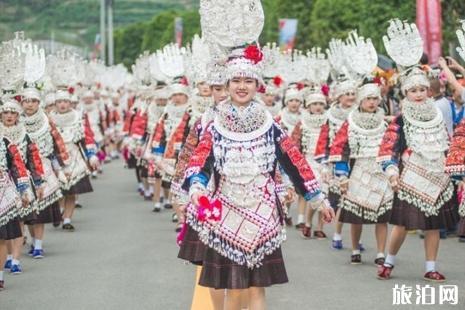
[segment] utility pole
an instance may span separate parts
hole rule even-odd
[[[108,25],[108,65],[112,66],[114,63],[114,50],[113,29],[113,0],[107,0],[107,5]]]
[[[100,3],[100,52],[100,56],[103,62],[106,63],[106,20],[105,16],[107,1],[105,0],[101,0]]]

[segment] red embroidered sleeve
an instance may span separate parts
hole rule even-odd
[[[179,154],[174,176],[173,175],[171,190],[174,191],[180,191],[181,186],[184,182],[184,173],[189,163],[190,158],[193,156],[195,149],[199,143],[199,135],[201,131],[201,118],[194,123],[194,124],[190,130],[184,145],[180,153]]]
[[[105,132],[108,126],[106,117],[105,116],[103,112],[100,112],[99,115],[100,123],[102,131],[103,132]]]
[[[113,117],[114,121],[115,124],[119,123],[121,120],[121,118],[119,112],[115,109],[113,113]]]
[[[335,162],[343,160],[343,156],[348,143],[348,136],[349,124],[346,120],[338,131],[335,136],[332,144],[330,148],[329,161],[331,162]]]
[[[131,122],[134,116],[132,111],[130,110],[128,110],[127,114],[126,112],[124,123],[122,132],[126,135],[129,134],[131,126]]]
[[[396,145],[399,139],[399,133],[400,127],[397,121],[399,117],[396,117],[389,125],[384,134],[380,147],[378,154],[377,161],[380,162],[384,162],[394,160],[396,160],[398,156],[398,150],[396,150]]]
[[[329,133],[330,127],[329,129],[329,124],[327,121],[327,123],[321,126],[321,128],[316,147],[315,152],[315,159],[318,160],[324,160],[327,156],[329,140]]]
[[[12,164],[16,172],[16,178],[25,182],[27,182],[28,178],[28,174],[27,169],[20,153],[17,147],[13,144],[9,144],[8,149],[10,154],[12,158]]]
[[[164,117],[162,117],[158,123],[155,128],[155,133],[153,134],[152,143],[152,148],[156,148],[160,147],[164,134],[165,129],[164,128]]]
[[[41,159],[39,150],[36,144],[35,143],[32,143],[28,144],[28,150],[30,153],[30,160],[32,160],[33,166],[33,170],[35,171],[31,171],[33,175],[35,180],[39,179],[43,179],[45,175],[43,164]]]
[[[89,119],[87,114],[85,114],[84,117],[84,130],[85,142],[86,148],[91,149],[96,149],[97,148],[94,136],[94,133],[91,127]]]
[[[55,124],[49,119],[49,122],[51,130],[51,134],[53,138],[54,142],[55,149],[57,157],[63,162],[65,162],[69,159],[69,155],[66,148],[64,141],[61,135],[57,129]]]
[[[138,139],[142,139],[146,131],[147,124],[148,120],[148,117],[146,113],[142,113],[141,111],[138,111],[134,117],[133,126],[130,134],[132,138]]]
[[[176,151],[178,151],[182,146],[185,137],[184,137],[190,116],[189,113],[186,112],[183,117],[180,123],[170,138],[167,144],[166,149],[164,156],[166,158],[175,158],[176,156]]]
[[[200,141],[189,161],[188,167],[187,167],[184,178],[186,179],[195,174],[200,172],[204,167],[207,160],[212,150],[213,144],[213,137],[210,126],[205,132]]]
[[[302,141],[301,143],[302,137],[302,123],[303,122],[299,121],[294,128],[293,132],[291,133],[291,137],[294,142],[299,148],[300,151],[302,151]]]
[[[446,172],[452,175],[462,176],[465,175],[465,118],[456,128],[454,132],[446,162],[446,166],[445,168]]]

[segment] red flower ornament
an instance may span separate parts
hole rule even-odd
[[[283,79],[279,76],[275,76],[273,79],[273,83],[276,87],[280,87],[282,85],[283,81]]]
[[[321,87],[321,91],[326,97],[330,95],[329,94],[330,89],[328,85],[326,84],[325,84]]]
[[[249,45],[244,51],[244,57],[249,60],[256,64],[263,60],[263,54],[259,48],[255,45]]]

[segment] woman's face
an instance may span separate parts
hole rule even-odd
[[[300,112],[299,111],[301,103],[301,101],[297,99],[292,99],[288,101],[287,102],[287,107],[289,111],[289,112],[294,113]]]
[[[211,86],[211,91],[213,99],[215,104],[217,104],[227,99],[228,95],[228,92],[225,85],[215,85]]]
[[[376,112],[378,108],[380,103],[380,99],[377,97],[368,97],[364,99],[363,99],[360,104],[360,110],[363,112],[371,113],[375,113]]]
[[[45,108],[45,112],[46,114],[50,114],[51,112],[56,110],[56,106],[54,105],[47,105]]]
[[[212,94],[211,90],[209,86],[206,82],[199,82],[201,83],[197,83],[197,87],[199,91],[199,95],[202,97],[210,97]]]
[[[188,101],[188,96],[182,93],[175,93],[177,94],[173,94],[170,99],[174,105],[182,105],[187,103]]]
[[[158,98],[154,100],[156,101],[155,102],[157,106],[165,107],[167,105],[168,101],[168,99],[164,98]]]
[[[352,107],[356,100],[356,96],[355,91],[348,91],[340,96],[339,99],[339,103],[342,108],[345,109]]]
[[[322,102],[315,102],[313,103],[312,103],[307,107],[307,111],[311,113],[309,114],[314,114],[319,115],[323,114],[325,112],[325,108],[326,104]]]
[[[22,104],[23,109],[24,113],[28,116],[32,116],[33,115],[38,111],[40,102],[36,99],[26,99],[28,100],[23,100],[21,104]]]
[[[407,99],[412,102],[419,103],[423,103],[427,98],[427,96],[428,88],[424,86],[417,86],[408,90],[406,94]]]
[[[13,126],[17,123],[19,115],[18,113],[9,111],[7,111],[2,113],[1,114],[1,120],[3,124],[5,127],[9,127]]]
[[[267,106],[273,106],[275,99],[275,98],[274,94],[273,94],[266,93],[261,95],[262,100],[265,104]]]
[[[252,101],[255,96],[257,91],[258,83],[256,79],[244,77],[235,77],[230,80],[228,84],[228,88],[227,88],[233,102],[238,105],[243,106],[247,105]]]
[[[57,112],[63,114],[61,113],[66,113],[70,111],[71,109],[71,102],[68,100],[57,100],[55,104]]]

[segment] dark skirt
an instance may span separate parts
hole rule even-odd
[[[148,176],[148,168],[145,166],[140,166],[140,176],[143,178],[147,178]]]
[[[68,190],[63,190],[63,195],[83,194],[86,193],[93,192],[93,189],[90,181],[89,176],[85,176],[73,186]]]
[[[246,289],[252,287],[268,287],[275,284],[280,284],[287,283],[288,279],[280,247],[273,252],[273,253],[264,257],[262,266],[258,268],[250,269],[246,266],[239,265],[224,257],[219,254],[213,249],[206,247],[201,275],[200,274],[199,285],[217,289]]]
[[[328,194],[328,199],[332,208],[334,209],[334,213],[335,212],[339,209],[340,197],[341,199],[340,194],[336,193],[335,193],[330,190]]]
[[[377,221],[371,221],[358,216],[353,213],[342,208],[341,211],[339,221],[343,223],[358,224],[371,224],[388,223],[390,219],[391,215],[391,211],[388,211],[382,215],[378,217]]]
[[[57,201],[46,208],[36,215],[35,212],[32,216],[25,221],[25,224],[30,225],[38,224],[59,223],[61,222],[61,214],[60,209],[59,202]]]
[[[390,223],[394,225],[403,226],[408,230],[425,230],[448,229],[446,230],[454,229],[459,219],[458,211],[456,207],[455,197],[445,204],[440,210],[438,216],[431,216],[427,217],[421,210],[405,201],[398,199],[397,195],[395,195],[391,216]]]
[[[10,240],[22,237],[22,233],[20,224],[19,220],[11,220],[5,225],[0,227],[0,240]]]
[[[129,159],[127,161],[127,167],[130,169],[135,169],[137,166],[137,161],[136,157],[132,154],[130,154]]]
[[[198,233],[187,224],[187,230],[183,241],[182,241],[178,255],[178,258],[188,261],[196,265],[202,265],[204,256],[206,250],[206,246],[200,241],[198,237]]]
[[[465,236],[465,217],[461,217],[458,225],[457,235],[460,236]]]

